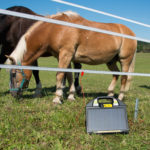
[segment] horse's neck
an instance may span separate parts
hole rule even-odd
[[[1,21],[0,19],[0,37],[3,38],[7,33],[10,27],[10,23],[4,20]]]
[[[26,66],[31,65],[33,65],[35,61],[45,53],[46,52],[42,49],[34,49],[34,48],[32,49],[36,51],[31,52],[31,48],[29,52],[28,49],[24,55],[22,62],[23,65],[28,65]]]

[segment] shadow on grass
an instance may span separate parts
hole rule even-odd
[[[84,95],[86,98],[91,97],[95,98],[103,96],[107,96],[108,94],[109,93],[100,92],[98,93],[84,93]],[[77,96],[79,97],[83,97],[83,94],[81,93]],[[117,98],[118,96],[118,94],[116,94],[113,96]]]
[[[53,87],[46,87],[42,88],[42,94],[41,98],[49,96],[51,96],[55,95],[56,90],[56,86],[51,86]],[[29,88],[31,89],[27,89],[27,92],[23,92],[23,95],[19,98],[16,99],[34,99],[33,94],[30,93],[34,93],[35,89],[36,88]],[[85,98],[93,98],[93,99],[97,97],[103,96],[107,96],[108,93],[100,92],[94,93],[93,91],[92,93],[88,92],[89,93],[84,93]],[[67,86],[64,90],[64,99],[67,99],[68,95],[69,89]],[[2,92],[0,92],[0,96],[2,96],[10,94],[10,93],[9,89],[8,91]],[[76,96],[81,98],[83,97],[83,93],[79,93],[81,94],[76,94]],[[116,94],[113,96],[117,98],[118,96],[118,94]]]
[[[4,92],[0,92],[0,97],[5,95],[10,94],[10,91],[8,90]]]
[[[24,91],[22,96],[15,99],[33,99],[34,97],[33,98],[34,91],[35,93],[35,88],[31,88],[27,89],[26,91]],[[53,87],[46,87],[42,88],[42,97],[44,97],[49,96],[54,94],[56,90],[56,86],[51,86]],[[8,90],[4,92],[1,92],[0,90],[0,95],[1,97],[7,95],[11,95],[9,90]],[[33,94],[31,94],[32,92]]]
[[[54,96],[56,91],[56,86],[51,86],[53,87],[44,87],[42,90],[42,98],[45,97],[50,96]],[[84,93],[85,98],[93,98],[93,99],[97,97],[103,96],[107,96],[108,93],[105,93],[101,92],[97,93],[91,92],[93,93]],[[64,99],[67,99],[69,91],[69,88],[67,87],[63,90],[64,92]],[[33,99],[33,95],[29,93],[30,94],[25,94],[21,97],[24,98],[29,99]],[[83,97],[83,93],[79,93],[81,94],[76,94],[76,97],[78,97],[82,98]],[[34,89],[28,89],[28,92],[33,92],[36,90]],[[118,96],[116,93],[114,97],[117,97]]]
[[[51,96],[55,93],[56,89],[56,86],[51,86],[53,87],[46,87],[42,88],[42,96],[38,98],[42,98],[47,96]],[[27,93],[23,94],[22,98],[31,99],[35,98],[33,96],[33,94],[30,94],[35,92],[35,88],[33,88],[31,89],[26,90],[30,93],[26,94]]]
[[[139,87],[141,88],[150,89],[150,86],[144,85],[140,85]]]

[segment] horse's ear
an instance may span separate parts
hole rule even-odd
[[[14,58],[7,55],[5,55],[11,62],[12,65],[15,65],[16,63],[15,59]]]

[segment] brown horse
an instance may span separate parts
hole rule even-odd
[[[7,58],[5,55],[10,55],[15,48],[20,38],[28,29],[32,24],[36,22],[36,21],[28,19],[21,18],[7,15],[1,15],[0,13],[0,45],[2,45],[1,51],[0,54],[0,64],[4,64]],[[40,81],[39,75],[39,71],[38,70],[34,70],[33,73],[36,83],[36,88],[35,92],[34,97],[41,96],[42,85]],[[25,13],[38,16],[40,16],[28,8],[21,6],[14,6],[6,9],[8,10]],[[75,84],[76,88],[80,91],[79,80],[78,82],[79,74],[76,73]],[[81,68],[81,65],[79,64],[74,64],[75,68]],[[31,64],[36,66],[38,65],[37,60]],[[45,54],[45,56],[50,56],[50,54]],[[14,91],[15,92],[10,92],[12,93],[16,92]]]
[[[2,45],[0,56],[0,64],[4,64],[7,58],[5,55],[10,55],[15,48],[20,38],[27,30],[32,24],[36,22],[37,21],[22,18],[9,16],[10,15],[1,15],[0,13],[0,45]],[[34,70],[33,73],[36,83],[36,89],[34,97],[35,96],[39,96],[41,95],[41,91],[42,87],[39,77],[39,71]],[[21,6],[14,6],[6,9],[8,10],[25,13],[35,15],[36,15],[40,16],[31,10],[25,7]],[[38,65],[37,60],[32,64],[36,66]]]
[[[120,61],[122,72],[133,72],[134,66],[134,58],[136,50],[137,45],[137,41],[121,37],[114,36],[106,34],[94,32],[76,28],[48,23],[39,21],[30,28],[22,37],[13,53],[10,56],[7,62],[9,64],[21,62],[22,65],[30,65],[40,56],[45,53],[49,53],[57,58],[59,62],[58,68],[66,68],[70,67],[71,61],[79,63],[83,63],[91,65],[96,65],[106,63],[108,67],[111,71],[119,71],[116,63]],[[97,28],[129,35],[134,36],[136,35],[127,27],[121,24],[109,23],[99,23],[87,20],[83,18],[74,12],[69,11],[50,16],[50,18],[74,23]],[[64,76],[64,72],[58,72],[56,78],[56,96],[52,102],[61,103],[62,98],[63,94],[62,87],[62,83]],[[124,74],[121,78],[121,84],[120,93],[118,99],[122,100],[124,96],[124,92],[129,88],[130,79],[132,79]],[[31,75],[31,71],[27,70],[24,70],[25,77],[18,71],[13,69],[11,72],[16,74],[15,81],[17,87],[21,84],[23,78],[30,80]],[[108,94],[112,96],[114,95],[114,89],[119,75],[113,75],[113,78],[109,87],[108,88]],[[75,89],[73,83],[70,83],[70,90],[69,99],[74,99],[74,95]],[[28,83],[24,82],[23,87]]]

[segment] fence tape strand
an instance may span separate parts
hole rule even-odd
[[[0,14],[10,15],[13,16],[20,17],[28,19],[37,20],[51,23],[68,26],[78,28],[92,31],[102,33],[109,34],[111,35],[123,37],[135,40],[146,42],[150,43],[150,40],[145,39],[137,37],[135,37],[123,34],[113,32],[105,30],[95,28],[81,25],[77,24],[75,24],[63,21],[56,20],[48,18],[38,16],[34,15],[25,14],[25,13],[16,12],[8,10],[0,9]],[[93,70],[89,70],[73,69],[55,68],[44,67],[26,66],[10,65],[6,65],[0,64],[0,68],[13,69],[20,69],[37,70],[47,71],[64,72],[76,72],[80,73],[82,72],[86,73],[99,74],[106,74],[123,75],[140,76],[150,77],[150,74],[146,73],[136,73],[120,72],[102,71]],[[57,0],[52,0],[55,1]]]
[[[105,15],[111,17],[122,20],[136,24],[146,27],[150,28],[150,25],[148,24],[147,24],[137,21],[122,17],[115,15],[105,12],[90,8],[76,4],[68,2],[61,0],[50,0],[58,3],[60,3],[65,4],[71,6],[83,9],[93,12]]]
[[[0,14],[10,15],[13,16],[20,17],[28,19],[37,20],[51,23],[67,26],[73,27],[81,29],[88,30],[101,33],[108,34],[110,35],[122,37],[134,40],[136,40],[144,42],[150,43],[150,40],[141,38],[140,37],[136,37],[132,36],[119,33],[114,32],[101,29],[91,27],[77,24],[72,23],[58,20],[42,17],[34,15],[25,14],[25,13],[16,12],[8,10],[0,9]]]
[[[71,69],[57,68],[41,67],[30,66],[26,66],[10,65],[1,65],[0,63],[0,68],[11,69],[20,69],[35,70],[47,71],[62,72],[69,72],[82,73],[82,72],[90,74],[100,74],[113,75],[111,74],[116,75],[126,75],[135,76],[139,76],[150,77],[150,74],[146,73],[137,73],[121,72],[105,71],[94,70],[90,70],[76,69]]]

